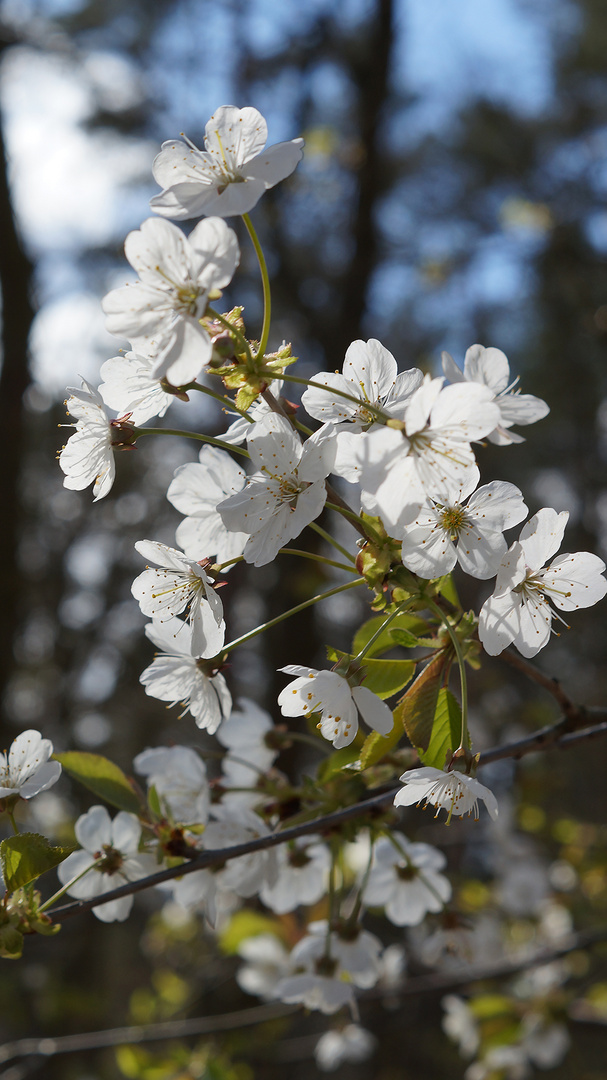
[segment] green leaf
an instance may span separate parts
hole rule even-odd
[[[103,756],[87,752],[70,751],[53,755],[70,775],[103,800],[120,809],[136,814],[141,812],[142,806],[126,774],[115,764]]]
[[[388,660],[373,658],[369,659],[365,658],[360,663],[360,667],[364,674],[363,685],[384,700],[404,688],[411,679],[415,671],[416,661],[402,659]],[[327,645],[327,655],[330,662],[335,663],[348,654]]]
[[[402,689],[409,683],[415,672],[416,662],[412,660],[386,659],[372,659],[361,661],[361,666],[365,674],[363,685],[384,700]]]
[[[442,687],[439,691],[433,722],[431,739],[427,749],[423,752],[419,750],[420,757],[424,765],[444,769],[447,752],[455,750],[459,746],[461,738],[461,709],[458,702],[447,688]]]
[[[34,833],[22,833],[3,840],[0,844],[0,862],[6,887],[11,892],[35,880],[42,874],[60,864],[74,849],[73,847],[53,847],[45,836]]]
[[[461,604],[457,592],[453,579],[452,572],[436,581],[437,591],[456,608],[461,608]]]
[[[319,767],[318,772],[318,777],[321,782],[326,782],[339,772],[346,766],[353,763],[358,759],[359,751],[359,747],[353,744],[336,751],[326,757]]]
[[[428,627],[424,619],[414,615],[403,612],[390,622],[384,633],[380,634],[369,651],[369,657],[377,656],[394,648],[397,643],[393,636],[393,632],[398,629],[407,631],[416,637],[420,633],[427,632]],[[386,621],[386,614],[371,618],[360,627],[353,640],[352,651],[354,655],[359,653]]]
[[[427,664],[397,704],[394,711],[395,721],[403,726],[412,744],[421,754],[427,750],[430,744],[439,691],[445,679],[446,659],[444,652],[440,652]]]
[[[163,818],[164,815],[159,796],[155,785],[150,785],[147,795],[148,801],[148,806],[152,815],[157,818]]]

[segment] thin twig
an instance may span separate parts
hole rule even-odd
[[[545,674],[518,653],[507,649],[500,654],[500,658],[545,689],[554,697],[562,711],[565,719],[571,724],[570,731],[575,727],[583,726],[586,721],[586,709],[581,706],[574,704],[563,690],[558,680]]]
[[[32,1056],[52,1057],[59,1054],[98,1049],[114,1046],[212,1034],[251,1026],[292,1015],[300,1011],[300,1006],[276,1003],[258,1006],[231,1013],[184,1019],[63,1036],[42,1038],[25,1038],[0,1046],[0,1065],[16,1058]],[[547,964],[580,949],[605,941],[607,937],[607,926],[574,934],[560,947],[539,949],[533,954],[484,966],[450,973],[434,972],[408,978],[399,987],[389,988],[380,985],[359,995],[360,1000],[369,1002],[389,996],[400,999],[414,997],[420,994],[441,994],[491,979],[507,978],[535,966]],[[573,1019],[589,1019],[584,1015],[573,1015]]]
[[[137,880],[88,900],[78,901],[53,909],[46,914],[61,921],[92,909],[100,904],[124,897],[199,870],[222,864],[232,859],[277,846],[305,835],[329,833],[342,825],[346,821],[369,813],[374,814],[384,805],[392,801],[399,787],[393,786],[369,798],[334,812],[256,839],[226,848],[205,851],[180,866],[168,868],[148,877]],[[581,731],[563,734],[560,723],[544,729],[525,739],[483,752],[479,759],[479,767],[508,757],[519,758],[529,753],[546,750],[555,747],[562,748],[607,734],[607,710],[592,710],[592,714],[601,722]]]
[[[125,1044],[139,1043],[207,1034],[238,1029],[281,1018],[298,1011],[299,1006],[278,1003],[257,1006],[231,1013],[152,1023],[57,1037],[41,1038],[25,1038],[0,1046],[0,1064],[15,1058],[36,1055],[51,1057],[57,1054],[103,1048]]]

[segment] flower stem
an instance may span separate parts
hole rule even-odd
[[[237,410],[234,401],[226,395],[221,395],[216,393],[209,388],[195,381],[194,381],[180,388],[187,391],[192,390],[200,392],[216,400],[225,408],[226,405],[229,406],[231,411],[236,412],[245,419],[252,423],[254,422],[248,413]]]
[[[242,216],[257,256],[262,279],[264,310],[263,323],[260,342],[255,358],[256,359],[264,356],[268,342],[271,320],[271,294],[268,271],[264,254],[255,229],[248,213],[242,214]]]
[[[468,750],[470,741],[467,722],[468,710],[467,679],[465,668],[465,662],[460,642],[454,629],[446,615],[434,601],[427,599],[426,603],[429,608],[440,620],[447,630],[456,654],[460,674],[461,696],[461,706],[462,716],[460,745],[458,749]]]
[[[100,857],[71,879],[59,890],[40,906],[38,910],[41,913],[48,909],[54,903],[67,893],[72,886],[92,870],[99,866],[103,860],[103,857]]]
[[[344,547],[340,544],[327,532],[315,522],[311,522],[308,526],[312,529],[327,542],[353,563],[355,562],[355,557]]]
[[[271,620],[259,626],[224,646],[221,651],[222,655],[231,651],[235,648],[292,616],[319,602],[332,596],[365,583],[365,578],[360,577],[352,581],[348,582],[315,596],[292,608]]]
[[[199,433],[181,430],[164,428],[139,428],[135,427],[133,431],[136,439],[146,435],[170,435],[179,437],[192,438],[218,447],[227,451],[232,451],[246,457],[250,456],[247,450],[242,448],[215,438]]]
[[[7,815],[10,821],[12,827],[14,831],[14,833],[18,835],[20,831],[16,823],[13,810],[7,808]]]
[[[349,573],[357,574],[356,569],[352,566],[329,559],[321,555],[300,549],[290,548],[281,548],[278,554],[286,555],[294,555],[309,559],[317,562],[343,570]]]
[[[396,609],[386,618],[382,624],[363,647],[356,657],[353,658],[353,662],[360,661],[366,654],[375,642],[394,619],[400,614],[406,611],[407,608],[418,602],[418,597],[413,597],[400,603]]]
[[[394,419],[379,408],[366,401],[362,401],[361,398],[338,389],[303,377],[295,376],[283,371],[281,378],[285,381],[320,389],[329,392],[354,404],[358,407],[364,407],[365,411],[373,414],[377,421],[385,424],[388,420]],[[276,372],[267,371],[268,377],[276,378]],[[262,370],[260,374],[266,374]]]

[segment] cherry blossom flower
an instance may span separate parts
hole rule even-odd
[[[65,403],[69,413],[76,418],[75,433],[71,435],[59,456],[59,465],[65,475],[63,485],[70,490],[82,490],[93,483],[94,502],[106,496],[112,488],[115,475],[114,447],[122,445],[127,445],[129,441],[121,424],[129,420],[128,416],[114,422],[109,418],[100,394],[83,378],[81,388],[68,387],[69,396]]]
[[[242,444],[251,430],[251,425],[270,415],[273,411],[263,397],[258,397],[247,410],[248,418],[240,413],[230,410],[226,410],[227,416],[236,416],[236,418],[225,432],[221,434],[221,440],[235,446]],[[281,395],[283,387],[283,380],[274,380],[271,385],[272,394],[278,399]]]
[[[395,796],[394,805],[399,806],[419,805],[423,803],[437,807],[436,817],[442,808],[448,812],[448,824],[452,815],[459,816],[474,813],[474,819],[478,820],[478,801],[483,801],[492,819],[498,818],[498,806],[494,794],[474,778],[457,771],[446,772],[430,766],[426,766],[407,771],[399,778],[405,785]]]
[[[419,576],[430,579],[449,573],[458,562],[464,571],[477,578],[486,579],[496,575],[501,559],[508,549],[502,531],[522,522],[528,511],[520,491],[514,485],[500,481],[495,481],[478,489],[469,499],[467,505],[462,504],[475,485],[475,478],[472,474],[462,488],[446,484],[440,501],[433,500],[423,507],[414,522],[405,527],[402,548],[403,564]]]
[[[229,531],[216,507],[229,496],[242,490],[246,482],[246,476],[226,451],[208,445],[201,448],[199,455],[199,463],[191,462],[178,467],[167,492],[168,501],[181,513],[187,515],[176,530],[176,539],[188,557],[197,558],[216,556],[218,562],[226,562],[241,556],[248,539],[248,533]]]
[[[371,933],[353,927],[341,936],[336,930],[327,935],[327,924],[324,920],[308,924],[308,934],[296,944],[291,954],[291,969],[293,973],[280,981],[276,988],[277,997],[286,1002],[300,1002],[310,1009],[317,1009],[327,1014],[335,1013],[345,1005],[354,1006],[353,987],[368,989],[376,984],[380,975],[381,942]]]
[[[285,543],[299,535],[303,528],[320,515],[326,500],[325,480],[333,465],[336,448],[334,439],[317,433],[303,444],[289,422],[280,415],[270,414],[254,424],[247,438],[247,446],[252,460],[259,470],[249,477],[246,488],[219,504],[217,508],[227,529],[250,534],[243,552],[244,560],[259,567],[271,562]]]
[[[414,520],[427,500],[438,498],[447,485],[450,492],[471,484],[475,487],[479,477],[471,442],[482,438],[497,425],[499,413],[489,388],[475,384],[443,387],[444,379],[426,376],[422,384],[412,395],[402,412],[402,430],[386,426],[374,426],[363,439],[352,437],[349,443],[353,462],[347,480],[357,479],[361,482],[363,506],[368,513],[381,516],[387,529],[393,534]]]
[[[598,556],[587,552],[563,555],[544,566],[559,549],[569,515],[566,511],[559,513],[550,508],[543,508],[523,527],[518,541],[513,544],[503,559],[498,572],[494,593],[483,605],[479,618],[479,636],[485,650],[491,655],[497,655],[513,642],[525,657],[535,656],[548,642],[554,613],[550,602],[564,612],[590,606],[602,599],[607,591],[607,582],[603,575],[605,564]]]
[[[137,773],[146,777],[148,785],[155,788],[161,803],[167,810],[173,821],[183,824],[201,824],[207,821],[210,803],[209,786],[204,762],[196,752],[189,747],[176,745],[171,747],[161,747],[145,749],[134,758],[134,767]]]
[[[301,905],[309,905],[318,902],[325,894],[331,858],[327,846],[316,837],[306,837],[289,844],[282,845],[277,850],[278,877],[273,885],[263,885],[259,895],[263,903],[277,914],[283,914],[294,910]]]
[[[204,663],[193,656],[191,647],[192,629],[176,617],[163,621],[155,620],[144,628],[146,635],[161,652],[139,677],[147,695],[175,705],[179,703],[184,707],[183,715],[189,712],[198,727],[214,733],[222,721],[230,716],[232,700],[224,678],[219,672],[208,672]]]
[[[188,558],[180,551],[160,543],[146,540],[136,542],[135,548],[143,557],[158,565],[158,569],[148,567],[132,584],[132,594],[137,599],[144,614],[161,622],[179,614],[189,607],[188,620],[192,630],[191,643],[192,655],[199,658],[213,657],[220,651],[225,639],[225,627],[222,602],[213,589],[213,581],[206,573],[203,565]]]
[[[223,890],[231,890],[241,897],[248,898],[257,894],[264,885],[276,883],[277,876],[276,850],[271,849],[252,852],[230,859],[223,868],[215,873],[216,885]],[[259,816],[252,811],[239,807],[215,806],[212,811],[217,820],[207,825],[202,840],[205,851],[227,848],[269,835],[271,830]]]
[[[351,453],[352,435],[370,430],[377,421],[376,414],[368,408],[373,406],[388,414],[397,415],[423,381],[422,372],[414,368],[399,374],[394,356],[375,338],[366,342],[359,340],[352,343],[347,350],[342,373],[319,372],[313,380],[325,384],[326,390],[310,386],[302,396],[302,403],[309,414],[317,420],[337,426],[337,453],[333,471],[354,483],[357,475],[352,475]],[[338,394],[336,390],[358,399],[357,404]]]
[[[370,727],[384,736],[393,728],[393,717],[390,709],[379,697],[363,686],[350,686],[347,680],[334,671],[318,670],[297,665],[289,665],[279,670],[298,677],[288,684],[278,697],[278,703],[284,716],[310,715],[315,712],[322,714],[319,728],[323,737],[331,741],[337,750],[349,745],[354,739],[358,730],[359,713]]]
[[[493,392],[495,403],[498,407],[500,415],[498,426],[486,436],[492,442],[498,445],[524,442],[523,437],[509,430],[513,424],[528,425],[546,416],[550,411],[548,405],[543,400],[531,395],[523,395],[513,389],[518,382],[518,378],[511,382],[508,360],[504,353],[496,348],[488,348],[477,344],[470,347],[466,352],[463,373],[448,352],[442,352],[443,371],[451,383],[466,382],[479,383],[486,386]]]
[[[53,752],[53,745],[51,741],[42,737],[39,731],[30,728],[18,735],[12,743],[8,752],[0,753],[0,801],[15,796],[27,800],[57,783],[62,770],[59,762],[49,760]]]
[[[99,393],[106,405],[121,415],[128,413],[133,424],[139,425],[156,416],[163,417],[176,396],[163,390],[160,380],[152,377],[152,373],[156,360],[132,352],[109,358],[102,366],[100,373],[104,381],[99,387]]]
[[[392,833],[392,839],[383,836],[375,844],[370,872],[363,891],[363,900],[368,906],[385,906],[385,913],[392,923],[399,926],[410,926],[419,924],[428,912],[439,912],[451,896],[451,884],[439,871],[447,864],[443,853],[425,843],[411,843],[401,833]]]
[[[377,1044],[377,1039],[367,1030],[356,1024],[348,1024],[342,1028],[329,1030],[322,1035],[318,1041],[314,1053],[317,1067],[323,1071],[333,1071],[346,1062],[351,1063],[358,1063],[369,1059],[372,1055]]]
[[[222,799],[224,805],[241,805],[250,807],[259,802],[260,794],[257,790],[237,790],[233,792],[229,789],[255,788],[259,776],[270,769],[277,755],[277,750],[267,745],[266,737],[274,727],[273,721],[269,714],[250,699],[244,698],[238,700],[238,706],[217,732],[217,740],[229,750],[222,761],[222,771],[221,786],[227,790]]]
[[[445,1012],[442,1022],[442,1027],[445,1033],[452,1041],[457,1043],[461,1055],[469,1058],[475,1056],[480,1044],[480,1034],[477,1020],[467,1001],[451,993],[442,999],[441,1004]]]
[[[200,322],[206,311],[210,293],[224,287],[230,282],[239,260],[237,237],[221,218],[213,217],[199,223],[188,238],[171,222],[154,218],[144,221],[140,229],[129,233],[125,243],[125,256],[139,275],[139,282],[115,289],[106,295],[102,305],[107,317],[106,324],[109,332],[129,340],[137,352],[156,357],[149,376],[154,379],[166,377],[173,386],[181,386],[195,379],[212,355],[211,337]]]
[[[233,106],[222,106],[212,115],[205,128],[205,150],[199,150],[190,142],[172,141],[164,143],[153,164],[153,176],[164,190],[150,200],[151,207],[158,214],[179,220],[211,214],[226,217],[248,213],[257,203],[262,194],[292,173],[303,156],[303,142],[301,138],[277,144],[266,149],[267,133],[266,121],[256,109],[249,107],[241,110]]]
[[[73,878],[80,874],[85,874],[67,889],[68,894],[79,899],[92,899],[129,882],[152,874],[158,867],[153,856],[138,852],[142,829],[136,816],[122,810],[112,821],[106,808],[96,804],[77,820],[75,827],[76,838],[83,850],[72,853],[59,866],[57,870],[59,879],[64,886]],[[96,906],[93,910],[96,917],[104,922],[123,921],[129,916],[134,897],[130,895]],[[94,865],[101,858],[100,865]]]
[[[236,980],[241,989],[247,993],[258,996],[265,1000],[275,1000],[277,983],[288,973],[290,955],[284,944],[274,934],[268,933],[244,939],[238,946],[237,953],[247,962],[236,972]]]

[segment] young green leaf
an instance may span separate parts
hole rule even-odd
[[[424,765],[444,769],[447,752],[455,750],[459,745],[461,738],[461,707],[451,692],[445,687],[441,687],[438,694],[430,742],[425,751],[419,750],[420,757]]]
[[[115,764],[103,756],[87,752],[70,751],[53,755],[71,776],[106,802],[120,809],[136,814],[141,812],[142,806],[131,783],[124,772]]]
[[[0,863],[6,888],[11,892],[35,880],[42,874],[60,864],[74,849],[73,847],[60,847],[51,845],[47,838],[37,833],[21,833],[4,839],[0,844]]]

